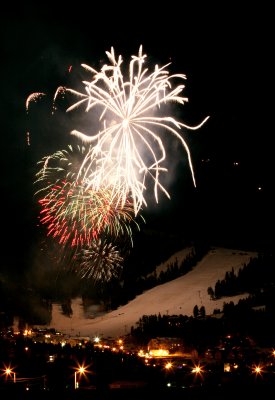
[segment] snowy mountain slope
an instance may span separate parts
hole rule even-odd
[[[212,248],[200,262],[189,272],[185,275],[164,284],[155,287],[138,296],[127,304],[122,306],[115,310],[93,319],[85,318],[82,306],[81,299],[75,299],[72,304],[73,314],[71,318],[65,316],[61,314],[61,307],[55,303],[53,307],[52,318],[50,326],[67,334],[93,337],[99,335],[106,337],[117,337],[129,333],[132,326],[135,327],[137,322],[144,315],[163,314],[175,315],[179,314],[191,316],[195,305],[204,306],[207,314],[212,314],[215,309],[222,309],[224,302],[232,301],[236,303],[242,298],[246,298],[246,294],[224,298],[217,300],[211,300],[207,292],[209,286],[214,287],[217,280],[225,278],[225,273],[233,268],[235,272],[252,258],[257,256],[257,252],[248,252],[237,250],[221,248]],[[171,262],[170,258],[166,262]]]

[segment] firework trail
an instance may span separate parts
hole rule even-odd
[[[56,105],[56,101],[59,95],[61,95],[62,98],[64,98],[66,92],[66,88],[63,86],[59,86],[56,91],[53,98],[52,113],[53,115],[54,113],[57,109]]]
[[[207,121],[208,117],[196,126],[188,126],[169,115],[163,116],[160,113],[167,103],[177,103],[184,104],[188,99],[180,94],[186,86],[182,84],[174,85],[174,81],[187,79],[185,75],[181,74],[170,75],[166,68],[169,64],[162,67],[156,65],[152,73],[148,72],[144,67],[146,56],[142,51],[141,45],[137,56],[133,56],[129,64],[129,71],[127,79],[123,76],[121,67],[123,62],[121,54],[116,60],[114,49],[106,53],[111,65],[104,65],[99,72],[85,64],[81,65],[94,76],[91,81],[83,81],[85,88],[84,93],[70,89],[65,90],[79,97],[79,101],[70,106],[66,111],[71,111],[86,103],[86,112],[90,111],[95,107],[99,107],[101,114],[99,120],[101,127],[100,131],[90,136],[76,130],[72,130],[71,134],[92,145],[84,158],[77,177],[82,177],[87,183],[87,188],[97,191],[102,187],[111,189],[113,198],[123,206],[130,195],[133,200],[134,210],[136,216],[143,205],[147,205],[144,193],[146,189],[146,180],[148,176],[154,181],[154,196],[158,203],[158,190],[163,191],[169,199],[171,197],[160,181],[160,174],[168,169],[163,166],[166,155],[165,147],[162,138],[164,132],[168,132],[180,141],[187,154],[188,159],[194,184],[195,180],[191,157],[187,143],[180,134],[180,130],[184,128],[197,130]]]
[[[41,92],[37,92],[30,94],[27,98],[25,108],[26,106],[26,111],[28,114],[29,110],[30,103],[34,102],[38,102],[42,97],[46,96],[46,94]]]
[[[122,268],[123,257],[121,257],[119,252],[116,247],[112,243],[108,243],[106,239],[99,239],[92,241],[89,248],[82,248],[80,252],[76,254],[76,259],[73,267],[75,272],[82,278],[88,278],[96,282],[98,281],[103,282],[103,281],[107,282],[114,278],[118,278],[119,277],[123,267]]]

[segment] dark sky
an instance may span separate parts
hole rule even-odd
[[[142,43],[149,65],[172,63],[170,71],[187,74],[185,93],[190,101],[182,107],[182,120],[194,126],[209,114],[210,119],[198,132],[184,131],[193,158],[197,187],[193,187],[184,151],[178,153],[182,156],[172,174],[173,181],[168,188],[172,199],[161,198],[160,203],[145,210],[146,229],[168,233],[175,231],[186,238],[208,240],[214,243],[251,248],[269,247],[273,245],[272,236],[274,226],[273,193],[273,93],[271,89],[273,82],[273,26],[270,9],[266,6],[240,6],[238,2],[203,2],[177,1],[147,6],[140,2],[130,3],[128,7],[105,3],[88,6],[85,2],[66,4],[59,10],[48,2],[35,6],[27,2],[13,10],[1,13],[1,105],[3,191],[2,204],[2,230],[5,234],[2,251],[19,253],[30,246],[32,238],[29,226],[32,222],[33,174],[37,160],[66,142],[68,133],[72,128],[70,119],[53,120],[50,115],[50,102],[48,109],[35,105],[27,116],[25,105],[26,97],[32,92],[45,92],[51,97],[59,85],[75,87],[81,80],[80,63],[86,63],[98,68],[107,60],[104,52],[112,47],[126,59],[137,52]],[[26,131],[31,131],[31,147],[26,146]]]

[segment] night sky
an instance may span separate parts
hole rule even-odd
[[[145,231],[169,236],[175,232],[188,240],[200,239],[214,244],[251,249],[269,248],[273,246],[274,211],[273,146],[273,93],[271,89],[273,81],[273,36],[270,10],[263,5],[259,8],[250,4],[245,8],[230,2],[222,2],[218,5],[195,2],[182,1],[147,7],[140,3],[131,3],[128,8],[107,4],[88,6],[83,2],[65,6],[60,10],[46,2],[39,6],[25,2],[14,11],[1,12],[1,101],[2,153],[1,162],[3,182],[2,199],[2,252],[9,261],[14,257],[20,260],[23,252],[32,246],[32,234],[35,229],[33,202],[33,175],[36,171],[36,163],[42,157],[69,144],[69,133],[74,127],[74,119],[69,115],[52,118],[50,100],[58,86],[77,87],[81,81],[81,62],[99,69],[103,62],[109,62],[104,52],[114,46],[117,55],[121,53],[126,63],[131,55],[137,54],[140,44],[147,55],[147,66],[162,65],[171,62],[170,71],[187,74],[186,87],[183,93],[190,101],[176,110],[181,120],[191,125],[196,125],[209,115],[209,120],[199,131],[183,131],[193,159],[197,188],[193,186],[185,152],[169,142],[168,147],[171,151],[168,156],[172,166],[168,186],[171,200],[161,196],[158,206],[150,201],[144,212],[146,222]],[[43,105],[34,104],[27,115],[25,105],[27,96],[34,92],[48,93]],[[30,132],[31,146],[27,145],[26,131]]]

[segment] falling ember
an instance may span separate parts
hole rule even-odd
[[[56,110],[57,109],[56,104],[57,97],[60,95],[61,95],[63,99],[66,91],[66,88],[63,86],[59,86],[56,91],[54,95],[53,101],[52,112],[53,115]]]
[[[26,141],[28,146],[30,146],[30,134],[28,131],[26,134]]]
[[[45,93],[37,92],[30,94],[27,99],[26,102],[26,108],[27,114],[29,110],[29,106],[31,102],[36,102],[46,95]]]

